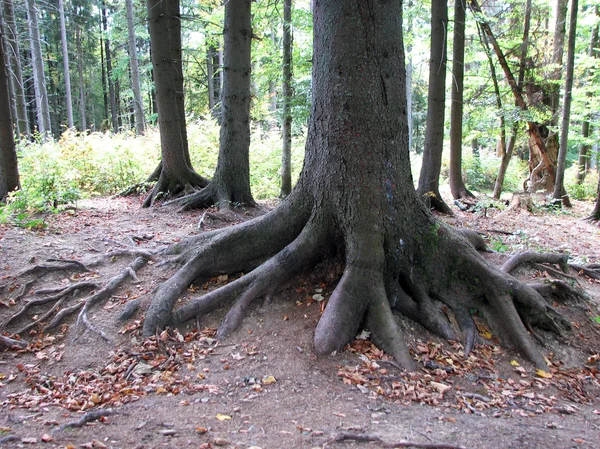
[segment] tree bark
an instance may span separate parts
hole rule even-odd
[[[65,92],[65,96],[68,128],[74,128],[71,85],[69,63],[68,46],[64,6],[63,0],[58,0],[58,8],[60,24],[60,28],[62,51],[64,72]]]
[[[451,102],[450,135],[450,155],[449,182],[452,195],[456,199],[474,196],[466,187],[463,181],[462,172],[463,105],[464,69],[465,30],[466,10],[466,0],[455,0],[454,9],[454,27],[453,46]]]
[[[30,42],[31,47],[32,69],[34,82],[38,129],[39,133],[46,138],[51,134],[51,129],[50,112],[47,93],[42,52],[35,0],[26,0]]]
[[[6,50],[9,60],[9,65],[11,69],[13,89],[15,93],[15,104],[17,120],[15,124],[17,129],[17,136],[25,135],[28,139],[30,136],[29,121],[27,115],[25,94],[20,53],[20,47],[15,19],[12,0],[3,0],[4,12],[4,17],[6,24],[6,42],[7,46]]]
[[[292,20],[292,0],[284,0],[283,23],[283,76],[282,117],[283,121],[282,132],[283,135],[281,181],[281,187],[280,196],[285,197],[290,194],[292,188],[291,173],[291,144],[292,140],[291,129],[292,121],[291,110],[292,88],[292,34],[291,30]]]
[[[131,80],[133,95],[133,101],[136,135],[143,135],[145,132],[145,121],[142,97],[141,92],[139,76],[139,67],[138,63],[136,37],[134,23],[134,17],[133,0],[126,0],[127,18],[128,38],[131,74]]]
[[[81,130],[84,131],[87,129],[86,104],[85,95],[85,83],[83,73],[83,55],[81,43],[81,36],[82,30],[77,28],[76,35],[76,41],[78,57],[77,60],[77,64],[79,87],[79,96],[80,116]]]
[[[439,179],[441,171],[441,161],[443,148],[445,105],[445,87],[447,52],[447,43],[448,8],[446,2],[434,1],[431,5],[431,49],[429,65],[429,81],[427,119],[423,157],[417,191],[423,202],[429,207],[444,213],[452,213],[449,207],[442,198],[439,192]]]
[[[103,31],[104,35],[104,52],[106,67],[106,78],[108,86],[109,101],[112,127],[113,133],[117,134],[119,131],[119,113],[115,87],[115,81],[113,75],[111,49],[110,40],[108,36],[108,25],[106,4],[105,0],[102,0],[102,6],[101,10]]]
[[[250,188],[249,163],[251,83],[251,41],[252,37],[251,18],[251,0],[229,0],[225,5],[225,21],[223,34],[224,40],[223,85],[221,97],[221,118],[220,145],[217,166],[211,183],[202,190],[176,201],[185,209],[201,208],[217,204],[221,210],[242,205],[251,206],[255,205]]]
[[[15,148],[14,133],[13,124],[11,118],[8,74],[6,62],[7,58],[5,51],[5,36],[1,21],[0,23],[0,203],[4,201],[10,192],[20,187],[17,158]]]
[[[564,187],[564,178],[568,148],[568,138],[572,97],[572,93],[574,73],[574,67],[578,5],[578,0],[572,0],[569,31],[567,60],[566,69],[563,106],[562,113],[562,119],[560,135],[560,146],[557,165],[556,176],[554,187],[553,198],[557,200],[561,200],[563,205],[567,207],[571,207],[569,197]]]
[[[172,28],[174,19],[170,16],[174,9],[179,9],[179,0],[147,0],[147,7],[154,80],[161,144],[161,167],[159,179],[152,191],[143,203],[145,207],[153,205],[156,199],[166,195],[176,195],[182,192],[192,191],[196,188],[206,186],[209,182],[192,170],[185,140],[182,130],[185,126],[185,117],[182,117],[179,98],[182,94],[177,72],[179,65],[177,55],[173,55],[173,48],[178,45],[171,42],[173,35]],[[169,3],[175,3],[175,7]]]
[[[299,180],[292,192],[273,212],[236,226],[203,233],[168,248],[167,253],[176,255],[181,268],[157,289],[145,317],[143,333],[151,336],[168,324],[183,322],[225,305],[231,306],[216,335],[221,339],[238,327],[252,302],[262,297],[268,298],[302,272],[331,256],[344,264],[344,270],[326,304],[315,331],[314,344],[318,355],[340,350],[364,327],[372,332],[371,339],[407,369],[414,369],[414,362],[403,341],[402,331],[392,312],[393,308],[444,338],[464,338],[468,354],[477,332],[469,309],[476,309],[486,316],[495,334],[510,341],[540,368],[548,367],[524,325],[538,325],[557,330],[559,315],[547,305],[538,292],[505,273],[491,268],[464,237],[436,219],[418,198],[413,185],[409,159],[401,1],[349,0],[321,0],[313,3],[313,39],[312,105],[304,164]],[[172,310],[178,298],[195,279],[233,272],[246,273],[234,281]],[[450,324],[444,313],[454,313],[456,326]]]
[[[550,77],[555,83],[551,84],[550,91],[548,94],[550,107],[552,115],[549,123],[553,126],[558,126],[560,107],[560,93],[559,82],[562,76],[564,48],[565,42],[568,5],[568,0],[556,0],[556,5],[554,29],[554,35],[552,53],[552,64],[554,68],[551,72]]]

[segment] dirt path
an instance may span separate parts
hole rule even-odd
[[[116,295],[89,315],[91,323],[111,340],[106,342],[95,332],[82,333],[71,318],[60,330],[47,335],[25,334],[34,343],[26,350],[0,351],[0,439],[15,436],[1,447],[68,447],[153,448],[165,447],[228,448],[320,448],[341,432],[373,434],[390,443],[408,440],[429,444],[442,443],[470,448],[600,448],[600,379],[595,355],[600,353],[600,327],[591,320],[599,315],[600,283],[579,277],[594,299],[589,304],[556,304],[577,326],[567,345],[551,335],[541,334],[553,363],[549,373],[539,373],[505,349],[501,349],[491,335],[467,360],[461,354],[461,345],[438,341],[407,320],[401,324],[414,338],[409,342],[415,357],[430,364],[415,374],[400,373],[369,341],[358,340],[345,352],[317,359],[312,350],[312,335],[323,305],[335,284],[326,278],[308,277],[279,295],[270,305],[256,308],[236,333],[225,341],[214,341],[212,332],[222,317],[221,311],[202,318],[199,333],[194,322],[144,343],[139,336],[139,315],[125,323],[114,320],[133,300],[140,298],[143,308],[153,288],[172,271],[166,267],[161,271],[145,267],[138,272],[140,283],[128,282]],[[100,199],[83,203],[75,213],[50,217],[43,232],[0,226],[0,284],[11,281],[16,273],[50,258],[85,260],[114,249],[132,245],[140,249],[155,249],[222,222],[204,216],[203,229],[197,229],[201,213],[178,214],[162,209],[140,210],[137,199]],[[507,252],[490,255],[491,262],[500,264],[512,250],[552,248],[568,252],[579,261],[600,262],[600,229],[577,219],[589,205],[577,204],[572,215],[517,215],[489,218],[465,212],[449,221],[488,232],[490,246]],[[98,267],[93,273],[55,273],[45,276],[35,289],[66,285],[80,280],[103,281],[117,274],[129,261],[116,260]],[[0,324],[17,310],[23,300],[11,304],[19,289],[0,293]],[[110,409],[118,412],[80,427],[64,427],[91,412]],[[189,297],[228,280],[217,278],[189,290]],[[327,447],[382,447],[379,443],[351,442],[331,443]],[[12,331],[44,312],[41,307],[6,329]],[[523,271],[520,276],[544,276],[541,272]],[[484,322],[479,333],[486,334]]]

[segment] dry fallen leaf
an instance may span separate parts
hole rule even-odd
[[[232,417],[228,415],[222,414],[217,414],[216,417],[218,420],[223,421],[227,421],[232,419]]]
[[[549,373],[541,369],[537,369],[536,371],[536,375],[542,378],[544,378],[549,379],[553,377],[552,374]]]
[[[265,376],[262,380],[262,384],[265,385],[267,385],[272,384],[277,382],[274,376],[270,375],[269,376]]]

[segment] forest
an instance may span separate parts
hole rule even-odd
[[[543,413],[563,417],[566,432],[554,438],[587,447],[600,425],[594,405],[600,395],[600,173],[600,64],[600,3],[595,0],[315,1],[306,0],[0,0],[0,348],[7,359],[0,364],[1,407],[8,411],[37,410],[54,428],[44,432],[42,419],[14,418],[0,428],[0,443],[52,443],[56,447],[131,447],[142,433],[151,446],[193,438],[203,447],[327,447],[350,441],[368,441],[382,446],[431,448],[504,447],[482,431],[461,436],[445,425],[478,426],[483,422],[462,419],[513,416],[523,425],[539,428]],[[428,404],[451,415],[421,429],[436,440],[394,425],[411,403]],[[511,429],[511,447],[548,447],[546,431],[523,432]],[[335,425],[337,418],[363,419],[367,409],[371,424],[358,427]],[[335,394],[333,418],[321,407],[327,393]],[[197,420],[175,409],[188,406],[203,414]],[[343,395],[358,405],[353,412],[340,402]],[[89,430],[97,420],[102,428],[98,436]],[[142,410],[162,406],[154,417]],[[118,435],[104,424],[122,426]],[[422,410],[423,423],[434,418]]]

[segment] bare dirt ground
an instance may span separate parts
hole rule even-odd
[[[577,274],[577,281],[590,294],[586,301],[557,301],[554,305],[573,322],[573,332],[563,337],[538,332],[551,366],[548,372],[536,370],[508,348],[502,348],[483,322],[478,323],[482,344],[466,359],[459,343],[440,341],[409,321],[402,322],[415,358],[423,362],[417,373],[403,373],[367,340],[356,340],[345,352],[317,358],[312,351],[313,329],[335,283],[326,273],[307,275],[268,304],[256,308],[232,337],[220,342],[212,338],[224,311],[215,312],[198,321],[143,342],[139,334],[142,312],[127,321],[116,320],[131,302],[140,298],[142,311],[155,287],[172,273],[174,268],[153,263],[137,271],[138,281],[129,280],[112,296],[89,313],[90,324],[107,337],[75,323],[76,313],[54,331],[43,334],[37,326],[21,335],[30,344],[25,348],[0,349],[0,443],[3,447],[86,448],[282,448],[407,447],[388,444],[412,441],[421,447],[512,448],[600,448],[600,325],[593,320],[600,315],[600,282]],[[197,228],[202,213],[178,213],[168,209],[140,209],[140,199],[99,199],[82,202],[77,210],[47,217],[45,230],[26,230],[0,224],[0,306],[1,334],[10,335],[45,314],[52,302],[29,309],[23,316],[4,325],[27,301],[45,296],[38,291],[85,281],[103,284],[133,261],[132,257],[114,257],[88,271],[66,270],[40,275],[17,275],[50,259],[90,261],[110,251],[131,248],[152,250],[223,223],[205,215],[202,229]],[[573,211],[499,214],[496,210],[461,212],[446,221],[483,232],[490,247],[499,251],[485,256],[498,267],[512,252],[527,250],[566,252],[578,263],[600,263],[600,228],[580,220],[592,205],[576,202]],[[188,297],[194,297],[229,280],[221,276],[188,289]],[[341,435],[379,437],[384,442],[332,441]],[[547,272],[530,268],[516,272],[521,279],[549,277]],[[76,298],[67,297],[61,308],[77,302]],[[251,212],[230,219],[248,219]]]

